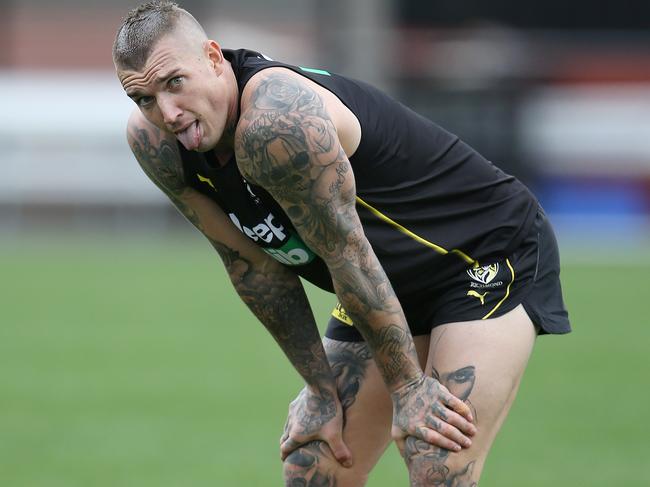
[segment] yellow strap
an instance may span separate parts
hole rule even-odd
[[[443,255],[447,255],[450,251],[423,238],[393,220],[357,196],[356,198],[357,202],[376,216],[383,221],[389,224],[416,241],[426,246]],[[478,261],[477,261],[458,249],[452,249],[451,253],[456,254],[467,263],[473,265],[474,268],[480,267]]]
[[[507,258],[506,262],[511,272],[511,280],[507,286],[505,295],[496,305],[493,309],[482,318],[482,320],[488,319],[501,305],[508,297],[510,293],[510,288],[515,279],[515,272],[511,264]]]

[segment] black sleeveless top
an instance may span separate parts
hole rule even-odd
[[[336,95],[359,120],[361,127],[361,141],[350,161],[355,176],[357,195],[357,210],[367,237],[400,298],[413,297],[443,284],[446,278],[485,259],[508,255],[516,248],[532,225],[537,209],[537,201],[522,183],[501,171],[458,138],[368,84],[321,70],[289,65],[271,60],[256,52],[243,50],[223,50],[235,73],[240,93],[253,74],[270,67],[285,67],[313,81]],[[186,183],[217,202],[237,228],[273,257],[301,276],[324,289],[332,291],[331,277],[323,261],[304,244],[281,207],[263,188],[247,182],[239,172],[234,155],[226,166],[220,167],[213,153],[188,152],[179,142]]]

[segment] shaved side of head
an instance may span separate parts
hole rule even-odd
[[[124,70],[142,71],[151,52],[156,43],[163,37],[170,34],[181,33],[188,43],[196,45],[198,50],[208,37],[200,24],[191,14],[173,2],[163,0],[148,2],[130,11],[118,29],[113,46],[113,60],[116,68]]]

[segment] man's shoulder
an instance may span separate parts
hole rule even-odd
[[[246,83],[241,92],[240,113],[235,133],[235,142],[240,141],[244,135],[250,136],[255,133],[263,132],[267,133],[275,125],[276,117],[279,113],[285,113],[287,108],[286,103],[282,103],[282,99],[290,93],[295,93],[299,75],[286,68],[280,67],[269,67],[254,74]]]
[[[260,91],[265,92],[270,89],[278,94],[306,82],[305,78],[287,67],[277,66],[271,66],[257,72],[251,76],[244,86],[241,92],[241,107],[243,112],[248,108],[254,107],[254,103],[257,98],[256,93]]]
[[[272,137],[279,134],[287,135],[296,126],[305,122],[304,118],[315,113],[324,114],[324,106],[322,100],[313,89],[309,80],[289,69],[284,67],[269,67],[254,74],[246,84],[241,94],[241,112],[235,134],[235,145],[243,139],[253,136],[263,136]]]

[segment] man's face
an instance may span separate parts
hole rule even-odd
[[[225,62],[218,45],[213,41],[193,41],[181,32],[165,35],[155,45],[142,71],[131,71],[118,68],[117,74],[128,96],[134,100],[143,114],[149,121],[162,130],[173,133],[186,149],[203,152],[214,148],[219,141],[233,111],[232,94],[224,74]]]

